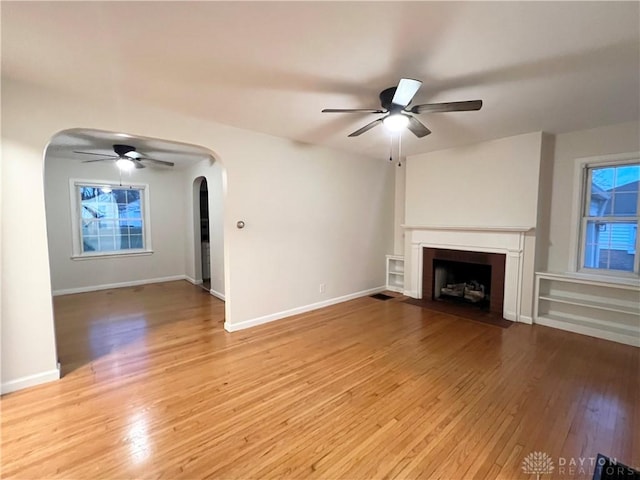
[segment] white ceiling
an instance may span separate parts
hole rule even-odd
[[[484,99],[482,111],[430,114],[419,117],[434,133],[420,140],[404,134],[402,147],[406,155],[533,131],[565,132],[638,119],[640,107],[640,2],[122,2],[6,2],[2,3],[2,74],[11,78],[84,95],[111,95],[119,100],[129,98],[222,123],[315,144],[321,144],[380,157],[388,153],[388,137],[381,126],[353,139],[346,135],[377,117],[371,115],[319,113],[322,108],[378,108],[378,92],[407,76],[424,82],[413,103]]]

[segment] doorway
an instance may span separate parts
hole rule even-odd
[[[209,291],[211,288],[210,236],[209,219],[209,211],[208,186],[206,178],[203,178],[200,184],[199,195],[199,219],[201,252],[202,286],[205,290]]]

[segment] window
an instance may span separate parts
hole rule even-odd
[[[638,243],[640,167],[640,162],[636,160],[631,162],[622,162],[603,164],[585,164],[584,173],[584,192],[581,221],[581,270],[599,273],[638,274]]]
[[[106,183],[97,184],[92,182],[72,181],[71,187],[74,237],[74,257],[90,257],[112,255],[151,253],[150,245],[147,200],[147,187],[143,185],[113,185]]]

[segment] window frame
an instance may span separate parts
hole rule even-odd
[[[150,255],[153,253],[151,238],[150,208],[149,195],[149,184],[128,183],[124,184],[111,180],[99,181],[95,180],[73,179],[69,179],[70,208],[72,236],[72,260],[88,260],[92,259]],[[143,226],[142,231],[144,248],[140,249],[136,249],[118,250],[106,252],[84,252],[82,246],[81,214],[82,210],[78,187],[109,187],[113,189],[120,189],[133,188],[141,191],[142,206],[141,209],[141,217],[143,221]]]
[[[628,223],[630,218],[636,220],[636,229],[640,221],[640,195],[638,195],[638,209],[635,216],[621,217],[612,216],[608,217],[594,217],[588,215],[589,200],[591,196],[591,185],[589,181],[589,170],[595,168],[608,168],[634,164],[640,164],[640,151],[622,154],[591,157],[576,159],[574,183],[574,189],[579,195],[574,195],[573,214],[573,220],[574,229],[571,239],[570,271],[595,276],[604,276],[624,278],[640,278],[640,235],[636,234],[635,245],[634,264],[633,271],[584,267],[586,251],[587,221],[601,220],[611,223]]]

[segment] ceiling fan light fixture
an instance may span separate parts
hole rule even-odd
[[[391,132],[398,132],[402,130],[408,126],[409,122],[409,117],[403,114],[392,114],[383,119],[383,123],[386,128]]]
[[[132,160],[124,158],[119,158],[116,162],[117,167],[122,171],[130,171],[135,168],[135,164]]]

